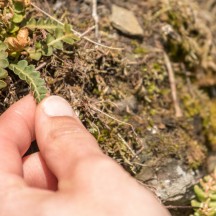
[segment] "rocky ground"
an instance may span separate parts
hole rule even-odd
[[[95,136],[104,152],[113,158],[141,183],[153,190],[165,205],[177,206],[175,211],[171,211],[173,215],[189,216],[192,210],[178,209],[178,206],[188,206],[193,195],[192,186],[205,174],[213,170],[216,160],[214,154],[216,147],[216,111],[215,107],[216,85],[215,75],[216,71],[215,60],[216,56],[215,37],[215,1],[159,0],[147,0],[143,1],[133,0],[98,0],[97,11],[98,22],[95,29],[90,28],[95,25],[95,19],[92,0],[58,0],[56,1],[37,1],[36,4],[52,16],[63,22],[71,22],[76,31],[85,32],[85,37],[110,47],[105,47],[89,42],[84,38],[67,51],[56,53],[50,58],[44,58],[35,64],[39,65],[46,62],[40,71],[51,93],[61,95],[69,101],[91,133]],[[9,87],[1,92],[0,108],[2,112],[19,98],[28,93],[28,89],[25,83],[21,81],[17,81],[17,77],[11,74],[7,81]],[[30,13],[37,18],[45,15],[35,9]]]

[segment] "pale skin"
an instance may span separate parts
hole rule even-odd
[[[171,216],[168,212],[159,202],[151,192],[138,183],[115,162],[107,156],[102,153],[96,141],[93,137],[85,128],[73,112],[67,102],[61,98],[56,96],[52,96],[44,99],[37,107],[32,96],[28,95],[10,107],[5,113],[0,116],[0,216],[21,216],[25,215],[42,216],[138,216]],[[29,147],[31,142],[36,139],[41,153],[35,153],[24,158],[22,157]]]

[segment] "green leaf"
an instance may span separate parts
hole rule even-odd
[[[8,73],[5,69],[1,68],[0,69],[0,79],[3,79],[7,77],[8,75]]]
[[[42,49],[42,54],[46,56],[51,56],[53,53],[53,48],[51,47],[46,46],[48,45],[44,45]]]
[[[29,54],[30,58],[37,61],[40,60],[41,56],[42,58],[42,53],[40,52],[33,52]]]
[[[0,59],[0,68],[4,68],[8,67],[9,63],[7,59]]]
[[[15,13],[12,19],[12,22],[17,23],[21,23],[23,21],[24,17],[22,14],[19,14]]]
[[[42,18],[36,21],[36,20],[32,18],[28,21],[26,26],[24,26],[32,30],[39,29],[43,29],[49,31],[47,32],[52,32],[56,30],[57,29],[63,29],[63,26],[58,23],[57,22],[52,20],[48,18],[49,19],[42,19]]]
[[[40,60],[41,56],[42,58],[42,53],[41,49],[38,49],[38,50],[35,48],[33,48],[29,47],[25,49],[28,53],[30,58],[36,60],[36,61]]]
[[[194,191],[196,195],[196,197],[197,197],[199,201],[201,201],[205,200],[207,195],[206,194],[202,188],[200,186],[196,185],[194,187]]]
[[[55,31],[55,35],[53,38],[53,36],[49,34],[47,37],[47,41],[46,41],[48,46],[52,46],[57,49],[63,49],[63,46],[62,41],[72,45],[75,42],[74,39],[75,38],[73,33],[72,32],[68,33],[64,33],[62,30],[58,29]]]
[[[20,28],[17,24],[13,23],[12,22],[11,27],[9,31],[10,33],[14,33],[18,31]]]
[[[80,39],[78,36],[74,35],[71,29],[72,29],[72,25],[68,24],[66,24],[65,23],[64,28],[65,33],[70,34],[71,34],[71,38],[75,41],[81,40]]]
[[[2,80],[0,80],[0,89],[2,89],[6,87],[7,85],[7,83]]]
[[[7,57],[8,57],[8,53],[6,52],[7,46],[5,43],[0,41],[0,71],[3,67],[4,68],[8,67],[9,63]]]
[[[8,53],[6,52],[0,52],[0,59],[6,59],[8,57]]]
[[[0,42],[0,50],[1,52],[6,50],[8,48],[6,44],[2,42]]]
[[[46,95],[47,91],[44,80],[41,77],[40,79],[40,74],[35,68],[33,65],[28,65],[28,63],[26,60],[22,60],[15,64],[10,64],[9,68],[16,74],[20,77],[19,78],[27,82],[30,87],[37,102],[38,104]]]
[[[61,41],[62,40],[57,38],[61,38],[63,35],[63,32],[61,31],[57,30],[57,31],[56,35],[57,39],[55,38],[51,35],[50,34],[48,35],[47,36],[46,42],[48,47],[52,46],[53,47],[57,49],[58,49],[62,50],[63,48],[63,42]],[[62,34],[60,33],[61,32],[62,32]]]
[[[21,13],[25,11],[25,8],[22,2],[14,2],[13,4],[15,13]]]

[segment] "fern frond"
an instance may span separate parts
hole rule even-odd
[[[20,79],[26,81],[30,87],[37,102],[38,104],[46,95],[47,91],[44,80],[41,77],[40,79],[40,74],[35,68],[33,65],[28,65],[28,63],[26,60],[22,60],[15,64],[10,64],[9,67],[14,73],[18,75]]]
[[[48,34],[46,41],[48,47],[50,47],[50,46],[60,50],[63,49],[63,42],[67,43],[71,45],[73,45],[75,42],[76,41],[80,39],[72,33],[70,29],[69,25],[65,25],[64,29],[56,29],[54,33],[54,35]]]
[[[7,56],[8,58],[8,53],[6,51],[8,47],[4,42],[0,42],[0,68],[4,68],[8,67],[9,63],[8,60]]]
[[[0,89],[5,88],[7,86],[6,82],[5,82],[2,80],[1,79],[3,79],[7,77],[8,75],[7,71],[5,70],[6,66],[7,68],[9,64],[8,60],[7,56],[8,58],[8,53],[6,51],[8,47],[7,46],[4,42],[0,42],[0,85]]]
[[[47,30],[48,32],[52,32],[56,30],[57,29],[63,29],[63,26],[52,20],[48,18],[49,19],[45,19],[41,18],[37,20],[33,18],[31,18],[27,23],[25,27],[26,27],[32,30],[39,29]]]

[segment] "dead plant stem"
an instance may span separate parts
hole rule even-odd
[[[139,159],[139,158],[132,148],[130,146],[126,141],[121,135],[121,134],[118,133],[118,136],[120,139],[128,149],[129,149],[133,156]]]
[[[99,24],[98,26],[99,22],[99,17],[97,13],[97,0],[92,0],[92,16],[95,22],[95,36],[98,41],[99,37]]]
[[[182,111],[181,111],[177,96],[177,94],[175,78],[171,63],[169,58],[167,54],[164,51],[164,60],[167,68],[168,74],[171,90],[172,97],[174,105],[175,111],[176,118],[177,117],[182,117]]]
[[[80,39],[81,38],[85,36],[90,32],[96,28],[95,24],[94,26],[93,26],[89,28],[84,32],[80,35]]]
[[[133,132],[136,136],[137,138],[137,134],[133,126],[133,125],[130,124],[126,122],[120,120],[110,115],[95,107],[91,105],[90,106],[91,108],[96,111],[100,113],[113,120],[119,123],[130,126]]]
[[[164,206],[168,209],[192,209],[195,207],[189,206],[174,206],[170,205],[168,206]]]
[[[34,69],[38,70],[37,71],[39,70],[45,66],[46,66],[47,62],[44,62],[42,63]]]

